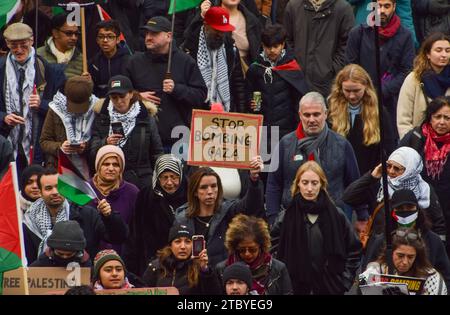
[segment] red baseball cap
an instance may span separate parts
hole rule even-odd
[[[227,10],[226,9],[219,6],[212,6],[205,14],[204,20],[205,24],[206,24],[219,31],[228,32],[234,31],[235,29],[234,25],[229,24],[229,14]]]

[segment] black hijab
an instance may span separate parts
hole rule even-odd
[[[38,175],[43,173],[44,172],[44,168],[42,166],[38,165],[31,165],[27,167],[23,170],[20,180],[19,187],[19,188],[23,197],[27,200],[31,202],[32,202],[36,201],[32,199],[29,196],[25,195],[25,186],[26,186],[29,179],[34,175]]]

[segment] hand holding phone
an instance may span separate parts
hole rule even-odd
[[[117,121],[119,122],[111,122],[112,133],[114,134],[118,134],[123,136],[124,137],[125,135],[123,127],[121,122]]]
[[[192,249],[192,256],[193,258],[197,258],[199,257],[201,252],[205,249],[205,243],[204,236],[202,235],[193,235],[192,240],[193,244]]]

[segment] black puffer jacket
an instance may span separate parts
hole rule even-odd
[[[161,98],[161,103],[158,107],[157,120],[159,133],[164,146],[168,146],[174,144],[177,140],[171,138],[171,132],[174,127],[180,125],[190,127],[192,109],[197,108],[202,109],[207,95],[207,89],[196,62],[177,48],[173,46],[171,75],[175,85],[173,92],[169,94],[162,92],[162,83],[165,78],[165,74],[167,70],[168,59],[168,55],[159,55],[153,54],[149,51],[136,53],[131,57],[125,68],[124,74],[129,77],[135,89],[140,92],[149,91],[155,91],[157,96]]]
[[[429,35],[435,32],[441,32],[445,34],[450,34],[450,11],[442,11],[442,15],[433,15],[429,10],[430,3],[437,0],[412,0],[411,3],[415,29],[418,41],[421,42]]]
[[[240,60],[239,52],[230,34],[226,34],[224,38],[228,70],[228,76],[231,98],[230,112],[246,112],[245,95],[245,83]],[[185,33],[185,41],[180,48],[195,59],[197,63],[197,56],[201,26],[203,25],[203,21],[199,13],[193,20],[191,24]]]
[[[293,294],[291,282],[288,271],[286,265],[282,262],[274,258],[272,258],[269,265],[268,278],[265,288],[264,295],[291,295]],[[216,272],[222,284],[223,282],[223,273],[226,266],[226,260],[216,265]]]
[[[262,95],[261,113],[264,117],[264,126],[279,126],[279,139],[288,133],[296,129],[298,122],[298,106],[300,98],[309,91],[309,89],[304,78],[302,70],[271,70],[270,62],[265,60],[260,54],[256,62],[252,64],[247,72],[246,81],[247,104],[249,104],[253,96],[253,91],[260,91]],[[276,64],[276,66],[286,65],[294,60],[294,54],[288,49],[285,55]],[[270,139],[270,128],[268,128],[268,139]],[[265,71],[271,71],[271,77],[269,73]]]
[[[125,168],[123,176],[124,180],[134,184],[140,189],[152,182],[151,180],[153,171],[153,167],[156,160],[163,152],[161,141],[154,118],[148,114],[147,110],[144,104],[140,103],[141,108],[140,112],[136,118],[136,124],[127,141],[122,149],[125,153]],[[110,121],[108,110],[109,98],[106,98],[99,114],[95,119],[93,125],[92,134],[90,142],[90,163],[94,164],[97,152],[102,146],[106,145],[106,139],[109,135]]]
[[[111,77],[122,73],[122,68],[127,62],[130,55],[128,49],[119,47],[116,53],[110,60],[101,52],[97,53],[89,62],[89,72],[91,76],[94,83],[94,87],[93,94],[100,98],[105,97],[108,89],[108,82]]]
[[[181,261],[177,261],[173,256],[169,256],[164,262],[170,271],[167,275],[163,276],[161,264],[159,258],[154,260],[148,264],[147,270],[145,272],[143,278],[144,283],[149,287],[176,287],[179,291],[179,295],[217,295],[221,294],[221,288],[217,276],[214,271],[210,268],[205,272],[200,271],[198,283],[197,286],[189,287],[187,276],[189,264],[192,264],[193,260]]]

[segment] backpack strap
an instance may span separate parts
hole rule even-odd
[[[426,106],[428,107],[429,105],[429,101],[426,93],[424,87],[424,83],[422,82],[420,82],[420,86],[425,99]]]

